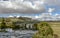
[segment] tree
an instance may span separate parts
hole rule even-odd
[[[20,26],[15,24],[15,22],[12,22],[11,28],[14,30],[20,29]]]
[[[1,21],[0,29],[5,30],[7,28],[4,18],[2,18],[2,23]]]
[[[10,22],[12,20],[10,18],[6,18],[5,20],[6,22]]]
[[[32,37],[35,38],[53,38],[53,31],[49,24],[45,22],[41,22],[43,23],[38,23],[37,26],[38,32]]]
[[[37,24],[34,24],[33,26],[33,30],[37,30]]]

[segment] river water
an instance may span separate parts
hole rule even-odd
[[[0,38],[33,38],[31,37],[35,34],[33,33],[36,33],[36,31],[28,30],[24,30],[18,31],[19,30],[12,32],[0,32]]]

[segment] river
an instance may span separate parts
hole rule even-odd
[[[0,32],[0,38],[32,38],[32,37],[34,34],[35,33],[38,31],[26,30],[20,30],[22,31],[16,30],[18,31],[10,32]]]

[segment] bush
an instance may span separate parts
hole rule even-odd
[[[37,24],[34,24],[33,26],[33,30],[37,30],[38,26],[37,28]]]
[[[53,31],[49,24],[45,22],[41,22],[43,23],[38,23],[37,26],[38,32],[32,37],[35,38],[53,38]]]
[[[4,17],[3,19],[2,17],[2,21],[0,25],[0,29],[4,30],[3,29],[5,30],[7,27],[5,21]]]

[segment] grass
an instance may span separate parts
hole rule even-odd
[[[54,34],[58,35],[58,38],[60,38],[60,22],[48,22],[51,26],[54,32]]]

